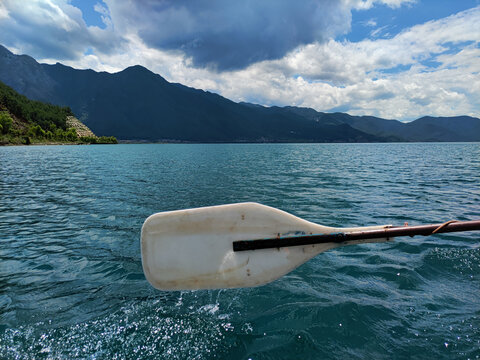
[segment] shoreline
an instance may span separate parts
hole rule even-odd
[[[27,146],[25,147],[32,146],[55,146],[55,145],[59,146],[63,146],[80,145],[80,146],[85,145],[118,145],[116,144],[96,143],[73,142],[72,143],[66,142],[65,142],[42,142],[38,143],[25,144],[7,143],[0,143],[0,147],[5,146]]]
[[[118,144],[108,143],[95,143],[73,142],[43,142],[27,144],[11,143],[0,143],[0,147],[15,146],[61,146],[84,145],[136,145],[147,144],[151,145],[158,144],[213,144],[403,144],[417,144],[421,143],[432,144],[459,143],[480,143],[477,141],[434,141],[430,142],[422,141],[374,142],[300,142],[302,141],[294,142],[284,142],[280,141],[264,142],[247,141],[217,142],[205,142],[183,141],[148,141],[140,140],[136,141],[132,140],[118,140]]]

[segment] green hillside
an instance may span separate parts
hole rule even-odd
[[[13,144],[21,144],[66,143],[116,143],[117,141],[114,137],[78,136],[77,130],[72,127],[67,127],[67,117],[74,116],[69,107],[61,107],[37,101],[31,100],[24,96],[19,94],[4,83],[0,82],[0,145]]]

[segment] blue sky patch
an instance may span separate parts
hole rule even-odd
[[[338,38],[340,39],[355,42],[370,38],[390,38],[398,34],[404,29],[433,20],[437,20],[479,5],[480,1],[476,0],[447,1],[435,0],[420,0],[415,3],[404,5],[398,8],[392,8],[386,5],[376,5],[367,10],[352,10],[352,18],[351,31],[347,34]],[[380,32],[375,33],[376,29]]]
[[[102,14],[101,14],[95,10],[95,5],[99,4],[100,5],[105,8],[107,8],[106,4],[100,0],[71,0],[72,5],[78,8],[82,11],[83,18],[87,26],[96,26],[103,29],[107,27],[102,20]]]

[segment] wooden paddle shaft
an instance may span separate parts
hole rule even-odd
[[[480,230],[480,220],[472,221],[450,221],[446,223],[416,226],[407,226],[391,227],[378,230],[360,231],[345,233],[324,234],[304,235],[289,237],[282,237],[266,239],[233,241],[233,251],[243,251],[284,247],[309,245],[332,242],[339,243],[350,241],[370,239],[389,238],[404,236],[408,236],[412,237],[417,235],[428,236],[437,233],[443,233]]]

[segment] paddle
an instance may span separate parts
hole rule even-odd
[[[280,210],[256,203],[238,203],[234,204],[157,213],[147,218],[142,228],[141,241],[142,264],[146,278],[155,288],[166,290],[182,290],[247,287],[263,285],[281,277],[318,254],[336,247],[364,243],[389,241],[395,236],[429,235],[433,233],[476,230],[480,230],[480,221],[458,222],[412,227],[393,227],[389,225],[349,228],[336,228],[319,225],[302,219]]]

